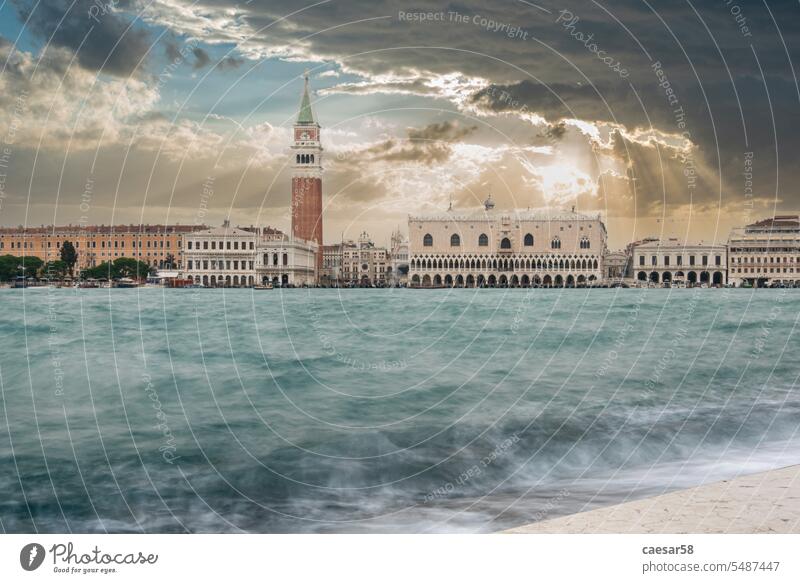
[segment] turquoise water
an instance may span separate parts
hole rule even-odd
[[[0,525],[5,532],[468,532],[489,531],[732,476],[800,462],[800,407],[797,321],[800,310],[800,290],[225,290],[27,290],[0,290],[0,493]]]

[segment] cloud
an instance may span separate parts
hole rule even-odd
[[[420,128],[410,127],[406,129],[406,138],[391,137],[379,142],[347,152],[343,152],[342,159],[363,167],[376,162],[414,163],[430,165],[443,162],[450,158],[453,150],[453,143],[462,140],[477,130],[477,126],[464,126],[457,122],[448,120],[443,122],[429,124]]]
[[[90,10],[95,4],[94,0],[52,0],[43,3],[32,0],[14,0],[19,16],[29,33],[57,48],[66,48],[76,53],[79,64],[88,70],[99,71],[119,76],[128,76],[137,72],[145,59],[150,47],[150,34],[140,25],[134,24],[131,19],[114,9],[90,19]],[[129,3],[120,1],[119,7],[124,8]]]
[[[201,69],[207,66],[211,60],[209,54],[203,49],[199,47],[192,48],[192,53],[195,58],[192,68],[196,70]]]
[[[73,54],[67,49],[53,48],[38,57],[5,44],[0,47],[0,60],[9,63],[0,79],[0,126],[15,127],[14,142],[17,146],[41,148],[90,148],[124,139],[130,136],[130,127],[150,112],[159,98],[158,91],[138,78],[101,80],[93,73],[73,64]]]
[[[218,69],[224,71],[229,70],[233,70],[239,68],[245,61],[245,59],[233,56],[229,56],[222,59],[217,66]]]

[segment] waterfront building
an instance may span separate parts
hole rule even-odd
[[[211,287],[245,287],[268,283],[293,286],[315,285],[317,275],[316,266],[317,248],[315,243],[295,239],[279,230],[268,227],[262,229],[255,227],[233,227],[225,220],[223,226],[193,233],[186,237],[185,246],[186,268],[184,272],[186,277],[196,283]]]
[[[252,286],[255,282],[258,233],[256,229],[248,230],[230,226],[229,222],[225,221],[223,226],[194,232],[185,236],[185,275],[195,283],[210,287],[231,287]]]
[[[341,257],[341,282],[354,286],[373,286],[382,287],[386,285],[390,271],[389,255],[385,247],[376,247],[374,243],[367,232],[362,232],[357,242],[348,241],[342,244]]]
[[[775,284],[796,286],[800,280],[800,215],[779,215],[732,230],[728,243],[728,272],[731,283],[738,286],[744,285],[759,286]]]
[[[390,262],[390,283],[394,286],[406,286],[408,283],[408,276],[410,268],[409,261],[409,243],[408,238],[402,235],[399,228],[392,233],[391,241]]]
[[[481,211],[463,213],[452,208],[441,214],[409,217],[409,279],[411,287],[471,287],[584,286],[598,284],[603,277],[603,262],[607,244],[606,228],[599,215],[587,215],[573,211],[556,213],[496,209],[490,196]]]
[[[635,275],[634,279],[639,282],[651,282],[655,284],[672,283],[723,285],[727,284],[727,249],[725,245],[704,243],[690,244],[684,243],[675,238],[664,240],[649,238],[644,242],[632,245],[632,269]]]
[[[185,234],[208,228],[204,225],[66,225],[64,226],[14,227],[0,227],[0,255],[31,256],[37,257],[46,262],[60,259],[61,247],[67,240],[73,244],[78,256],[75,272],[123,257],[136,259],[156,268],[176,267],[181,269],[184,263],[182,239]]]
[[[323,266],[322,179],[322,149],[320,135],[320,125],[315,121],[309,93],[308,73],[304,79],[304,87],[298,116],[293,128],[291,214],[292,218],[291,231],[293,239],[314,242],[318,249],[316,270],[321,273]]]
[[[257,244],[256,279],[262,284],[271,283],[275,285],[279,284],[283,286],[314,286],[317,282],[317,259],[320,254],[316,242],[297,239],[278,230],[268,228],[263,230]]]

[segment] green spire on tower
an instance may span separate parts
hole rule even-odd
[[[309,93],[309,88],[308,84],[309,80],[309,75],[307,70],[304,75],[305,82],[303,94],[300,107],[300,111],[297,120],[297,124],[315,124]]]

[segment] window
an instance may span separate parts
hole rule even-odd
[[[689,258],[689,262],[690,266],[694,266],[695,264],[695,256],[690,256]]]
[[[721,256],[717,255],[716,257],[715,255],[715,265],[720,266],[721,264]]]
[[[451,237],[450,239],[450,243],[451,247],[459,247],[460,245],[460,239],[459,235],[454,233]]]
[[[639,264],[640,266],[644,266],[645,264],[645,257],[642,255],[640,255],[639,258]]]
[[[282,258],[283,260],[283,264],[284,266],[288,265],[288,254],[284,253]]]
[[[529,247],[534,245],[534,238],[532,234],[529,233],[525,235],[524,240],[524,246]]]
[[[684,263],[682,261],[682,257],[680,254],[676,259],[676,263],[679,267],[680,266]]]
[[[664,259],[664,264],[665,266],[669,266],[670,264],[670,258],[669,256],[665,256]]]
[[[506,237],[501,240],[501,249],[511,249],[511,244],[510,240]]]
[[[479,240],[478,242],[479,246],[484,247],[488,246],[488,237],[486,234],[482,234],[479,236]]]
[[[704,256],[706,255],[702,256],[702,264],[703,266],[707,266],[708,264],[708,256]]]
[[[651,258],[651,265],[656,266],[657,264],[657,257],[656,255],[652,255]]]
[[[423,240],[423,246],[427,247],[431,247],[433,244],[433,239],[432,235],[428,234],[425,234]]]
[[[579,245],[581,249],[589,249],[590,247],[590,242],[588,238],[586,237],[582,237],[580,241],[580,245]]]
[[[551,241],[551,248],[554,249],[560,249],[561,247],[561,242],[559,237],[554,237]]]

